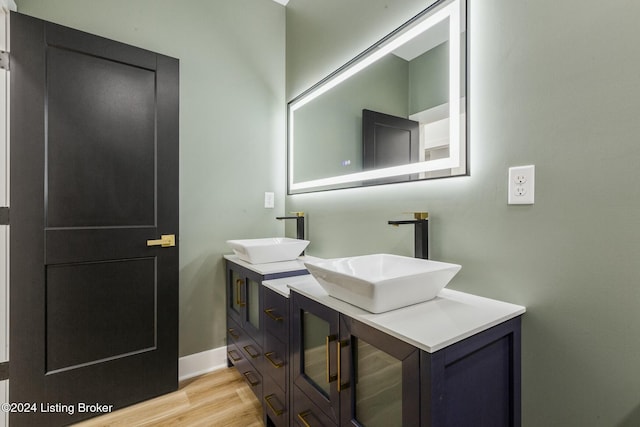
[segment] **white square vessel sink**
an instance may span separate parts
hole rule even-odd
[[[373,313],[379,313],[392,310],[433,299],[461,269],[461,265],[387,254],[374,254],[370,255],[305,262],[305,266],[329,295]]]
[[[310,242],[306,240],[287,238],[257,238],[259,239],[229,240],[226,242],[233,250],[236,255],[241,259],[252,264],[259,264],[294,260],[303,252]]]

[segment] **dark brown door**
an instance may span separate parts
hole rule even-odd
[[[404,165],[419,162],[419,122],[370,110],[362,109],[363,160],[363,170],[369,170]],[[365,181],[364,185],[375,185],[419,179],[419,174],[412,174],[403,176]]]
[[[178,329],[178,248],[147,245],[165,235],[178,235],[178,60],[12,12],[11,17],[11,234],[10,401],[36,403],[33,412],[11,414],[11,426],[67,424],[177,389]]]

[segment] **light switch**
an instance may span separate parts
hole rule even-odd
[[[274,208],[274,201],[275,197],[274,192],[265,192],[264,195],[264,207],[268,209],[270,209]]]

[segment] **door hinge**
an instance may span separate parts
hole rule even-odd
[[[7,362],[0,363],[0,381],[3,381],[9,379],[9,361],[5,361]]]
[[[10,216],[9,211],[10,213],[10,208],[8,207],[0,207],[0,225],[9,225],[10,221]]]
[[[9,52],[4,51],[0,51],[0,69],[4,69],[8,71],[10,70],[10,56]]]

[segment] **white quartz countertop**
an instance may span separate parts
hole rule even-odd
[[[305,275],[264,281],[265,286],[284,296],[288,296],[290,289],[354,319],[362,322],[425,351],[432,353],[522,314],[526,311],[525,307],[444,288],[435,299],[384,313],[374,314],[332,297],[331,298],[312,276]]]
[[[275,274],[302,270],[306,269],[304,262],[309,261],[319,260],[319,258],[308,256],[301,256],[294,260],[278,262],[258,264],[252,264],[240,259],[236,255],[228,254],[224,256],[224,258],[255,272],[264,275]]]

